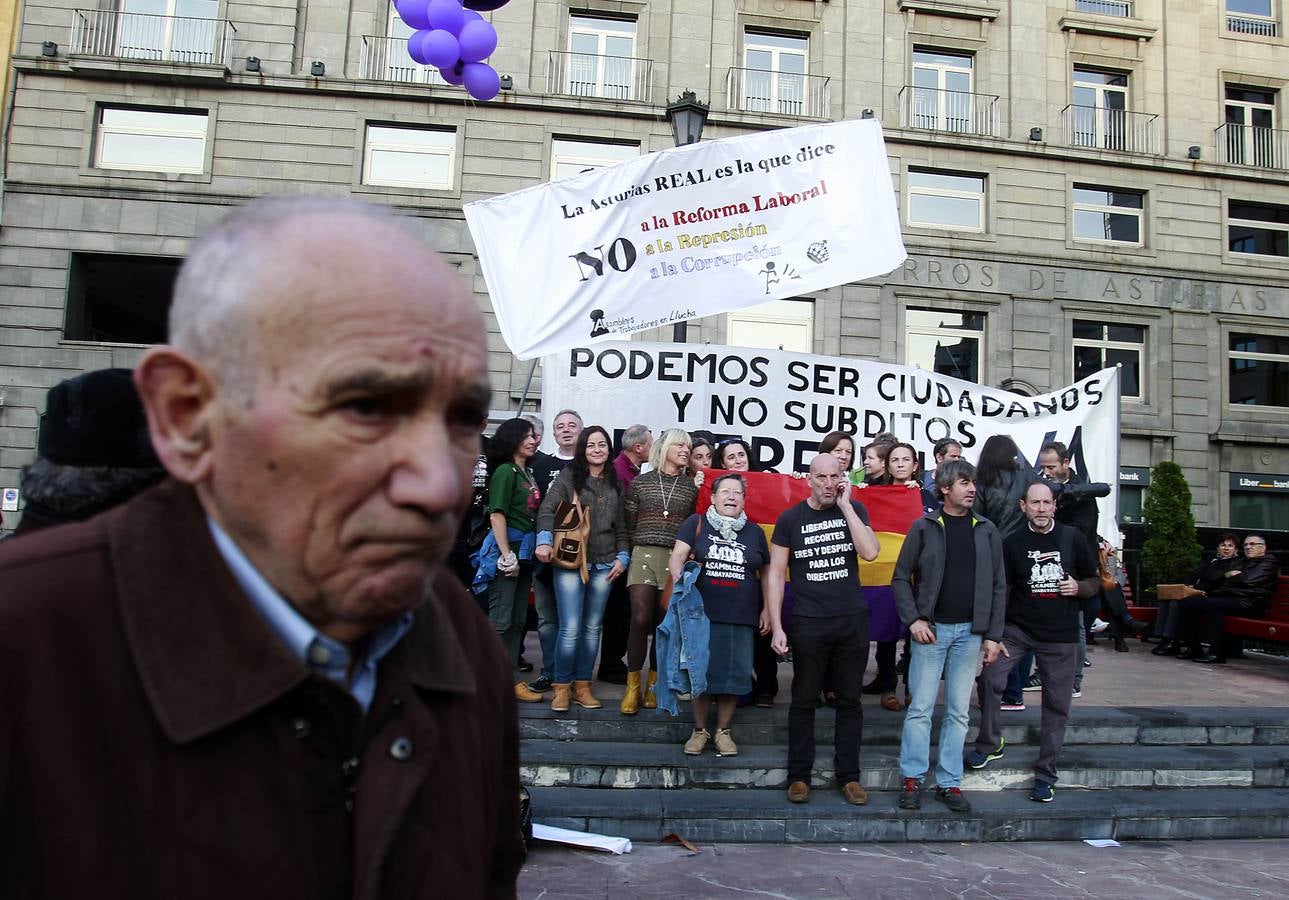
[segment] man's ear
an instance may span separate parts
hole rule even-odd
[[[173,347],[162,344],[148,351],[134,369],[134,381],[145,408],[153,447],[168,472],[178,480],[194,484],[207,478],[213,464],[210,442],[211,421],[215,407],[215,384],[205,367]]]

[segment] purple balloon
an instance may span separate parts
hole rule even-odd
[[[457,38],[448,32],[436,29],[426,33],[421,41],[420,50],[424,58],[424,63],[438,68],[453,67],[460,59],[461,50]]]
[[[465,63],[463,70],[464,84],[470,96],[479,101],[487,101],[496,96],[500,88],[499,74],[490,66],[480,62]]]
[[[468,63],[478,62],[485,59],[496,49],[498,38],[494,27],[486,21],[469,21],[463,25],[459,34],[460,54],[461,60]]]
[[[424,54],[423,46],[423,42],[426,37],[433,33],[426,30],[418,30],[409,37],[407,43],[407,51],[410,58],[417,63],[425,66],[428,62]]]
[[[509,0],[462,0],[463,6],[470,10],[489,11],[497,9],[504,5]]]
[[[424,30],[431,27],[427,15],[427,8],[430,0],[401,0],[396,4],[401,20],[414,30]]]
[[[465,22],[476,21],[483,21],[483,18],[481,14],[473,9],[467,8],[463,9]]]
[[[459,64],[452,66],[440,68],[439,71],[441,76],[447,84],[455,86],[460,86],[464,83],[463,70],[463,64]]]
[[[464,11],[459,0],[428,0],[427,11],[427,19],[431,28],[447,31],[454,36],[458,34],[465,20]]]

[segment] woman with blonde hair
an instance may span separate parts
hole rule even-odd
[[[680,527],[694,511],[699,491],[687,469],[691,443],[689,434],[679,427],[666,430],[654,444],[649,455],[650,470],[636,478],[628,491],[624,506],[632,550],[627,582],[631,619],[627,648],[627,688],[619,709],[623,715],[634,715],[642,705],[646,708],[657,707],[653,688],[657,678],[656,671],[651,670],[646,688],[642,693],[641,676],[650,637],[660,620],[662,591],[668,580],[668,562]]]

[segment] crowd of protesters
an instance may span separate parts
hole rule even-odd
[[[928,770],[931,719],[942,682],[946,688],[934,796],[954,811],[971,809],[960,788],[964,767],[982,768],[1005,753],[998,714],[1024,708],[1023,691],[1043,691],[1040,749],[1031,799],[1050,801],[1071,700],[1079,698],[1094,623],[1103,612],[1116,650],[1127,650],[1123,637],[1145,628],[1127,610],[1115,548],[1096,533],[1096,499],[1068,486],[1086,484],[1063,444],[1048,443],[1030,468],[1011,437],[990,437],[972,466],[955,440],[937,442],[926,472],[914,446],[881,433],[862,446],[842,431],[826,435],[806,473],[810,496],[781,513],[770,536],[747,516],[748,473],[761,470],[749,441],[672,428],[655,436],[645,424],[630,425],[615,439],[602,424],[585,425],[577,410],[560,410],[551,421],[555,452],[542,453],[543,421],[530,414],[499,424],[475,470],[475,502],[460,529],[453,567],[485,610],[509,662],[516,701],[549,703],[556,713],[602,707],[592,688],[598,658],[600,681],[625,684],[621,715],[691,699],[693,727],[683,753],[738,755],[732,724],[740,704],[775,705],[780,660],[791,653],[793,672],[789,715],[788,798],[808,803],[814,758],[814,710],[823,703],[837,708],[834,771],[846,802],[867,803],[859,778],[863,693],[891,712],[907,710],[901,749],[901,809],[917,809]],[[112,371],[84,376],[52,391],[38,461],[27,474],[31,509],[23,531],[92,514],[159,480],[156,458],[138,436],[69,434],[61,423],[84,416],[61,406],[89,397],[143,434],[144,422],[127,373]],[[1222,662],[1221,616],[1261,611],[1279,572],[1262,536],[1223,534],[1216,552],[1188,580],[1190,597],[1161,609],[1155,653],[1204,662]],[[890,595],[862,593],[857,561],[875,559],[880,547],[862,501],[869,486],[902,486],[916,493],[923,514],[911,526],[896,563]],[[522,652],[532,590],[542,665],[535,679]],[[559,564],[570,510],[577,510],[578,565]],[[83,498],[109,497],[82,514],[46,487],[63,483]],[[971,687],[977,686],[982,723],[971,748],[965,748]],[[657,648],[688,641],[685,660]],[[81,460],[78,447],[98,445],[102,459]],[[876,674],[863,685],[871,645],[875,647]],[[122,417],[118,393],[138,412]],[[113,485],[135,485],[119,498]],[[109,487],[92,490],[91,475]]]

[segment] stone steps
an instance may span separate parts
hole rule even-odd
[[[1024,711],[1003,713],[1006,755],[978,771],[966,770],[962,787],[975,808],[969,815],[952,814],[925,792],[921,811],[897,810],[898,746],[903,717],[866,702],[861,778],[872,799],[868,807],[848,807],[832,785],[833,711],[821,708],[816,721],[817,752],[812,803],[796,806],[786,801],[787,703],[769,709],[741,708],[732,728],[740,754],[722,759],[711,746],[701,757],[687,757],[680,748],[692,729],[686,704],[675,718],[651,709],[623,718],[614,705],[556,715],[543,705],[524,705],[520,712],[522,778],[531,788],[537,822],[652,841],[674,832],[690,840],[724,842],[978,841],[1094,838],[1149,839],[1289,837],[1289,720],[1280,708],[1080,707],[1076,700],[1061,757],[1056,801],[1045,805],[1028,801],[1039,737],[1038,698]]]
[[[643,788],[787,788],[785,745],[741,745],[737,756],[719,757],[711,746],[700,756],[684,755],[679,742],[669,745],[648,743],[531,741],[521,748],[521,779],[534,786],[626,789]],[[1288,787],[1289,749],[1279,746],[1146,746],[1121,744],[1085,744],[1065,747],[1059,760],[1062,785],[1101,789],[1129,787],[1181,787],[1204,786],[1274,788]],[[1003,758],[990,762],[984,770],[965,770],[962,789],[973,792],[1003,790],[1032,784],[1037,746],[1008,745]],[[865,747],[861,754],[861,782],[868,791],[895,791],[901,784],[897,746]],[[827,784],[833,780],[833,747],[818,745],[812,784]]]
[[[1081,744],[1206,745],[1289,745],[1289,719],[1281,709],[1231,709],[1219,707],[1168,708],[1148,707],[1080,707],[1076,700],[1065,738],[1066,747]],[[688,704],[681,704],[681,714],[674,718],[658,710],[642,710],[634,717],[622,716],[607,700],[603,709],[586,711],[575,706],[567,713],[554,713],[544,704],[520,704],[520,739],[532,741],[659,743],[680,746],[691,732]],[[774,709],[740,708],[734,719],[733,734],[740,747],[759,745],[787,747],[787,707],[782,701]],[[864,746],[898,745],[904,716],[865,701]],[[1037,744],[1040,713],[1037,700],[1021,711],[1003,713],[1003,736],[1010,746]],[[816,716],[816,739],[821,743],[833,742],[833,710],[821,707]],[[969,737],[974,734],[977,715],[973,709]],[[938,707],[932,720],[938,724],[942,709]]]
[[[672,833],[697,842],[970,842],[1112,838],[1116,840],[1289,837],[1289,789],[1203,788],[1168,789],[1126,788],[1109,791],[1070,789],[1062,782],[1052,803],[1030,803],[1027,789],[966,793],[974,808],[967,814],[951,813],[925,791],[920,811],[898,811],[895,792],[871,792],[868,806],[850,806],[831,788],[816,788],[809,804],[788,804],[783,791],[767,789],[606,790],[548,787],[531,787],[534,817],[540,823],[577,830],[624,836],[636,841],[657,841]]]

